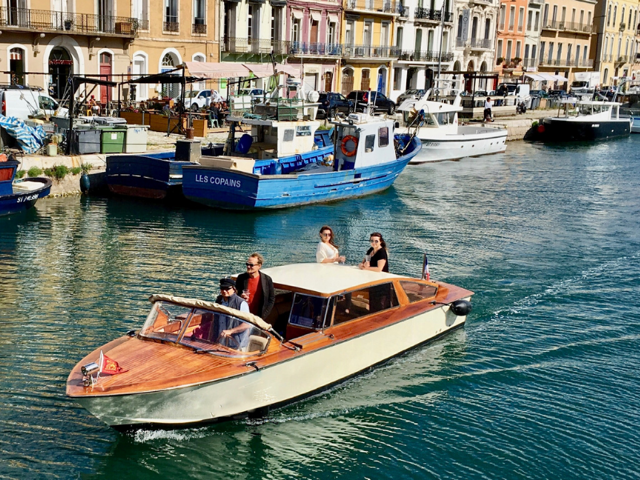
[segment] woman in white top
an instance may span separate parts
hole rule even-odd
[[[345,257],[339,255],[339,251],[337,246],[334,242],[334,234],[331,228],[325,225],[320,230],[320,236],[321,240],[316,251],[316,259],[318,263],[337,263],[346,261]]]

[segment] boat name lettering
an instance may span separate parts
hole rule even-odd
[[[25,196],[17,198],[17,203],[23,203],[28,201],[35,200],[38,198],[38,194],[33,194],[31,195]]]
[[[219,177],[212,176],[210,177],[205,175],[195,174],[195,181],[198,183],[208,183],[217,185],[221,185],[238,188],[241,188],[241,180],[236,180]]]
[[[438,146],[441,144],[438,142],[425,142],[424,141],[423,146]]]

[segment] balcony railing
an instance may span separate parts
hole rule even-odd
[[[291,42],[290,42],[289,51],[287,52],[291,55],[300,55],[323,56],[342,56],[342,45],[338,44],[326,43]]]
[[[277,55],[287,55],[290,51],[290,42],[286,41],[263,39],[258,40],[249,38],[227,37],[222,41],[222,51],[226,53],[239,54],[269,54],[273,49],[273,53]]]
[[[346,58],[385,58],[398,57],[401,51],[398,47],[382,46],[356,45],[343,45],[343,56]]]
[[[55,11],[0,7],[0,26],[13,29],[44,32],[42,31],[64,32],[76,34],[110,34],[128,37],[135,37],[139,26],[137,18],[87,14],[67,13]]]
[[[442,19],[442,11],[440,10],[419,7],[415,9],[414,20],[428,20],[440,22]],[[444,22],[453,22],[453,12],[444,12]]]
[[[179,24],[177,20],[177,16],[175,16],[165,15],[163,25],[163,31],[168,32],[179,32]]]
[[[547,66],[570,67],[593,68],[593,59],[564,59],[545,59],[539,62],[541,66]]]
[[[397,14],[397,6],[394,1],[386,0],[347,0],[346,10],[363,10],[376,12],[383,13],[393,14]]]
[[[405,6],[401,4],[398,4],[396,10],[397,8],[397,12],[400,16],[401,17],[408,17],[410,12],[410,8]]]
[[[543,29],[550,30],[560,30],[577,32],[584,33],[592,33],[592,25],[584,24],[577,22],[548,21],[543,25]]]
[[[522,63],[523,67],[528,68],[533,68],[537,67],[538,63],[538,59],[536,58],[524,58]]]
[[[630,57],[625,55],[623,56],[617,56],[619,57],[615,58],[614,63],[617,64],[624,65],[622,64],[630,63]]]
[[[441,56],[439,51],[418,51],[413,50],[409,51],[400,51],[398,58],[401,61],[413,61],[438,62],[438,59],[440,56],[441,62],[449,62],[453,60],[454,56],[452,52],[442,52]]]
[[[456,40],[456,47],[461,48],[463,48],[465,45],[465,39],[461,37],[457,37]]]
[[[470,45],[472,49],[491,49],[493,45],[493,40],[491,39],[482,39],[472,38],[470,42]]]
[[[207,27],[206,22],[204,18],[194,18],[194,22],[192,25],[192,34],[206,34],[207,32]]]

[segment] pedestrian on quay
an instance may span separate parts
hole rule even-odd
[[[377,232],[375,232],[370,235],[370,242],[371,246],[367,251],[364,259],[359,266],[360,269],[381,272],[389,272],[389,267],[387,246],[381,234]]]
[[[236,283],[238,291],[242,292],[241,297],[248,302],[250,312],[266,320],[274,305],[275,301],[275,293],[272,279],[267,275],[260,271],[264,261],[263,255],[254,252],[247,260],[246,264],[246,272],[241,274],[237,278]]]
[[[316,261],[319,263],[343,263],[346,261],[346,257],[339,255],[338,247],[334,242],[334,233],[330,226],[325,225],[320,230],[320,241],[317,247],[316,254]]]
[[[484,104],[484,122],[492,122],[494,121],[492,117],[492,105],[493,107],[492,99],[488,96]]]

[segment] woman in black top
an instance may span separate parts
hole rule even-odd
[[[380,233],[375,232],[370,235],[371,248],[367,251],[365,260],[359,265],[360,269],[370,270],[380,272],[389,272],[388,259],[386,244]]]

